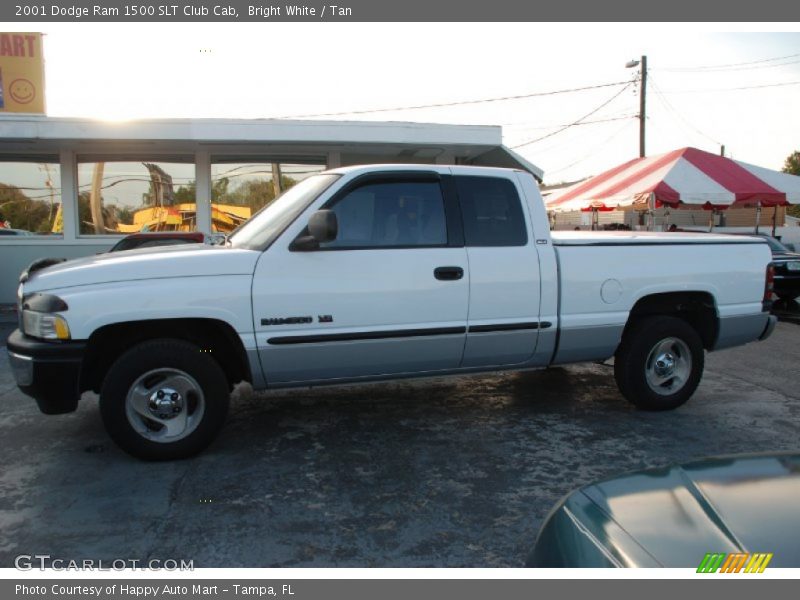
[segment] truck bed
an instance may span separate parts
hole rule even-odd
[[[560,297],[558,311],[560,330],[559,346],[554,362],[558,364],[606,358],[613,354],[619,343],[629,314],[640,298],[678,291],[704,293],[716,303],[714,309],[720,321],[717,347],[733,345],[743,337],[757,338],[766,321],[761,304],[764,289],[765,267],[772,256],[769,247],[761,238],[705,233],[612,231],[606,232],[569,232],[553,232],[552,237],[558,265]]]

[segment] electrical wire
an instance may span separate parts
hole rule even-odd
[[[563,126],[563,123],[548,123],[542,124],[541,120],[530,120],[530,117],[526,117],[526,120],[522,121],[516,121],[498,122],[494,124],[505,128],[508,127],[518,127],[524,129],[546,129]],[[638,100],[636,107],[628,107],[616,111],[612,111],[607,114],[607,117],[620,117],[625,116],[631,111],[638,110]]]
[[[669,72],[699,72],[721,70],[738,70],[742,67],[751,68],[750,65],[755,65],[800,57],[800,53],[789,55],[739,63],[735,63],[712,65],[693,67],[682,67],[666,68],[648,69],[653,70]],[[792,64],[799,61],[793,61],[785,64]],[[767,65],[770,66],[782,66],[780,65]],[[751,67],[754,68],[761,68],[759,67]]]
[[[722,145],[720,142],[702,131],[691,123],[680,113],[675,108],[667,99],[656,82],[651,75],[650,82],[652,87],[655,92],[656,96],[665,108],[692,130],[717,145]]]
[[[543,140],[558,134],[570,128],[578,125],[590,116],[596,113],[609,104],[618,97],[634,83],[630,81],[610,98],[585,115],[565,126],[555,131],[540,137],[512,146],[512,149],[517,149]]]
[[[624,123],[622,127],[617,129],[612,135],[593,147],[591,151],[575,161],[567,165],[554,170],[546,170],[547,176],[561,172],[583,162],[594,155],[599,148],[601,148],[615,139],[624,131],[628,128],[631,123],[629,120],[628,122]]]
[[[637,116],[636,114],[626,114],[615,117],[611,117],[604,119],[600,119],[588,121],[582,121],[576,125],[586,125],[610,122],[622,120]],[[546,130],[555,128],[568,126],[570,124],[555,124],[557,125],[521,127],[517,132],[521,131],[540,130]],[[512,128],[515,126],[505,126],[508,128]]]
[[[683,90],[663,90],[663,93],[668,94],[693,93],[700,93],[719,92],[734,91],[756,89],[800,85],[800,81],[793,81],[791,82],[787,82],[768,84],[727,88],[723,88]]]
[[[621,81],[581,87],[518,95],[448,102],[386,108],[370,109],[312,114],[305,114],[276,117],[280,119],[292,119],[337,116],[365,114],[375,113],[448,107],[524,99],[536,97],[541,97],[603,88],[629,84],[629,81]]]

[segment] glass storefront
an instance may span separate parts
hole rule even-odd
[[[0,236],[22,236],[39,235],[60,236],[63,229],[63,222],[61,218],[61,175],[60,166],[56,158],[42,157],[41,159],[21,160],[0,160]]]
[[[192,231],[196,229],[195,166],[190,158],[183,162],[170,161],[142,160],[78,161],[78,235],[91,235],[126,234],[145,231]]]
[[[280,194],[311,175],[318,173],[326,168],[324,164],[299,164],[272,162],[232,162],[216,159],[211,166],[212,231],[228,233],[244,222],[259,210],[270,203]]]

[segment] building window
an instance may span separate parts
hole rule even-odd
[[[92,162],[78,162],[78,215],[80,235],[124,234],[149,231],[192,231],[196,229],[195,166],[190,158],[185,162],[175,162],[143,160],[111,160]]]
[[[0,159],[0,234],[4,240],[11,236],[25,236],[33,234],[46,235],[61,235],[63,231],[63,222],[61,218],[61,176],[59,163],[56,158],[42,158],[41,160],[33,159],[24,161]]]
[[[212,231],[228,233],[244,222],[263,207],[268,205],[279,195],[306,178],[326,169],[324,164],[298,164],[271,162],[241,162],[215,157],[211,170],[212,189],[211,194],[211,211]]]

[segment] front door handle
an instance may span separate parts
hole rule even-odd
[[[452,266],[445,266],[443,267],[434,268],[434,277],[439,280],[448,281],[460,280],[464,274],[462,267]]]

